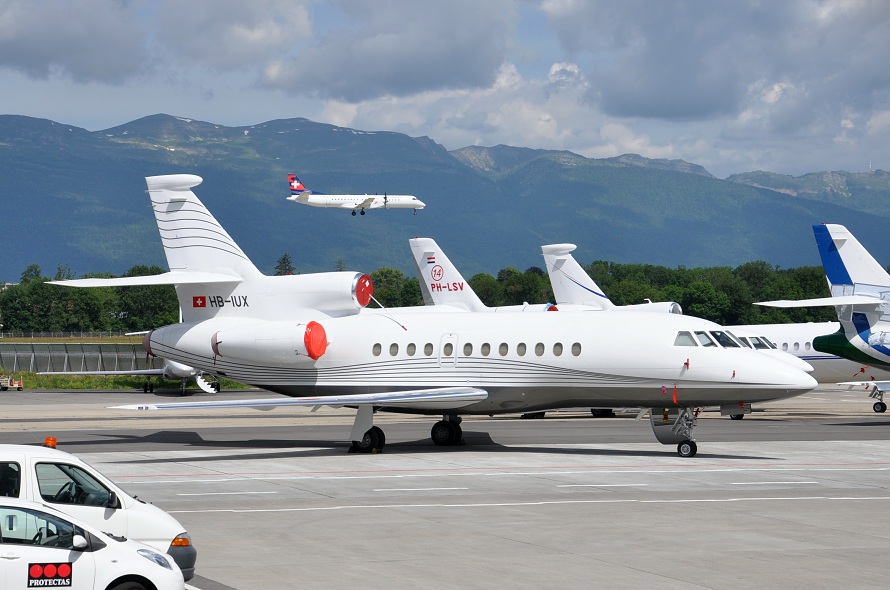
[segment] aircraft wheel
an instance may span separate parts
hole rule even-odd
[[[741,420],[743,419],[745,415],[743,414],[731,414],[730,417],[730,419],[735,420]]]
[[[364,435],[361,441],[353,441],[350,452],[373,453],[379,452],[383,446],[380,443],[382,431],[379,427],[371,427]]]
[[[352,212],[352,216],[355,216],[356,214],[357,213],[353,210]]]
[[[690,440],[686,440],[678,444],[677,450],[678,454],[682,457],[692,457],[696,455],[697,451],[697,446],[695,442]]]
[[[384,432],[381,428],[377,426],[373,426],[370,430],[376,432],[378,440],[378,452],[384,448],[385,444],[385,440],[386,440]]]
[[[459,444],[462,436],[462,430],[459,425],[454,422],[442,420],[433,425],[431,432],[431,440],[438,446],[451,446]]]
[[[363,210],[361,210],[360,214],[363,215],[365,215],[365,211]]]
[[[887,407],[886,403],[885,403],[881,401],[874,403],[873,408],[874,412],[878,413],[882,413],[886,412]]]

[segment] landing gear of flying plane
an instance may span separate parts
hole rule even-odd
[[[874,412],[878,413],[882,413],[886,412],[887,408],[887,407],[886,403],[882,401],[878,401],[873,404],[873,408]]]
[[[445,416],[443,420],[436,422],[431,429],[431,438],[434,444],[438,446],[455,446],[463,444],[462,431],[460,426],[461,418],[456,416]]]
[[[356,212],[354,209],[352,212],[352,216],[356,216]]]

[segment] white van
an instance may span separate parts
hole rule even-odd
[[[182,571],[185,580],[191,579],[194,575],[197,552],[184,528],[176,519],[157,507],[132,497],[92,467],[75,456],[53,448],[21,445],[0,445],[0,496],[14,497],[47,504],[105,532],[137,540],[172,556]]]

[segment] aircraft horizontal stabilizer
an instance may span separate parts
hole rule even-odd
[[[163,410],[250,407],[260,409],[267,409],[279,406],[329,406],[336,407],[366,405],[382,407],[401,407],[415,409],[443,410],[460,408],[487,399],[488,394],[485,390],[469,387],[442,388],[368,394],[283,398],[272,398],[245,400],[223,400],[114,406],[109,409],[138,410]]]
[[[181,271],[174,271],[157,275],[111,278],[94,278],[52,281],[48,283],[73,287],[111,287],[198,284],[225,283],[239,283],[244,280],[239,276],[209,272]]]
[[[833,306],[850,305],[865,305],[880,306],[884,302],[879,298],[863,295],[850,295],[848,296],[842,296],[810,299],[804,300],[780,300],[754,303],[757,305],[783,308],[806,307]]]

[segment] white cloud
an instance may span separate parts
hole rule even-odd
[[[711,0],[707,2],[653,2],[645,0],[444,0],[434,3],[399,0],[356,2],[348,0],[78,0],[0,1],[0,80],[6,112],[43,117],[92,129],[110,127],[151,113],[164,112],[230,125],[246,125],[277,118],[302,116],[346,126],[430,136],[450,149],[476,144],[571,150],[589,156],[613,156],[626,152],[698,162],[719,176],[756,167],[794,174],[841,167],[861,170],[869,160],[890,169],[890,79],[883,64],[890,52],[890,4],[883,0],[791,0],[775,3]]]

